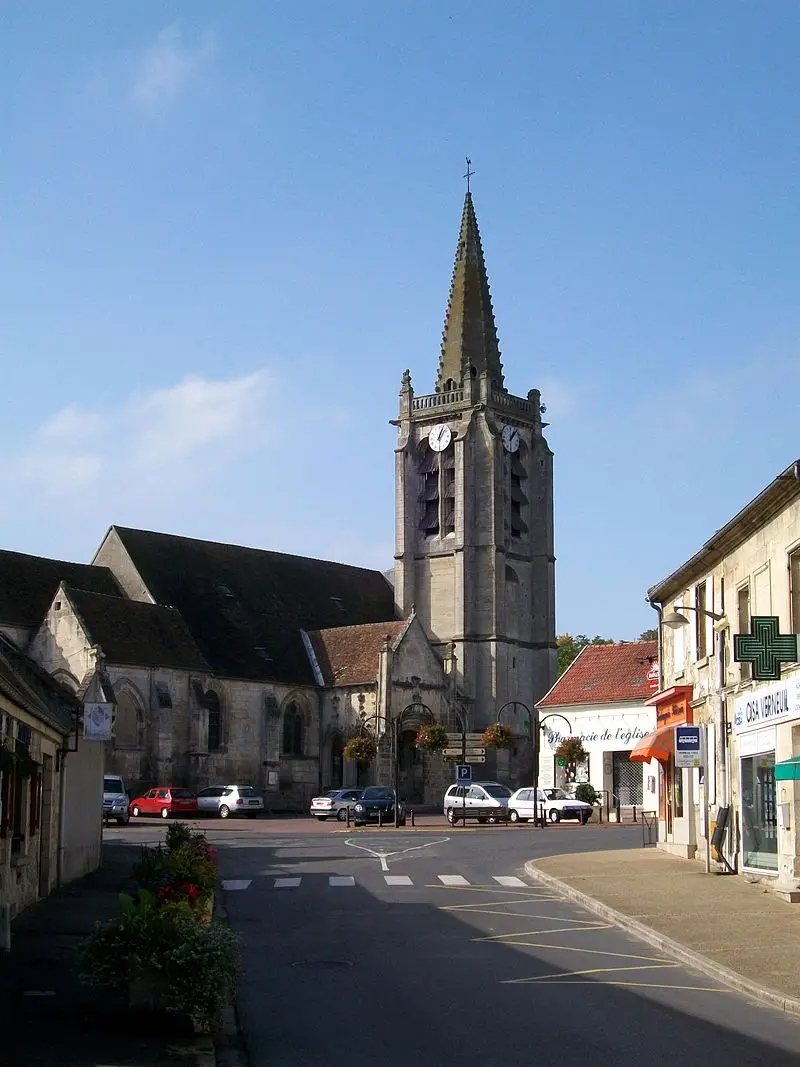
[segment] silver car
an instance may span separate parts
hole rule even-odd
[[[197,793],[197,804],[201,814],[214,815],[224,819],[243,814],[252,819],[264,812],[264,799],[252,786],[236,785],[226,785],[224,786],[210,786]]]
[[[334,790],[330,790],[319,796],[312,798],[310,805],[310,814],[323,821],[330,817],[334,817],[343,822],[346,821],[348,807],[352,814],[354,806],[361,797],[364,791],[363,787],[350,787]]]

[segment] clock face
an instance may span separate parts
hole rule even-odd
[[[452,438],[452,433],[450,427],[446,424],[437,424],[431,428],[428,437],[428,441],[431,448],[436,452],[442,452],[447,448]]]
[[[503,428],[502,435],[502,442],[503,446],[509,453],[513,453],[517,452],[520,446],[520,436],[517,428],[508,425]]]

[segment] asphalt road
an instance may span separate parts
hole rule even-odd
[[[238,1008],[252,1067],[533,1067],[604,1067],[676,1063],[683,1065],[800,1065],[800,1024],[716,984],[526,879],[524,860],[557,852],[641,846],[640,829],[566,826],[547,829],[492,827],[463,831],[444,826],[416,832],[327,829],[278,834],[268,821],[251,824],[209,824],[203,827],[218,846],[230,923],[243,936],[245,972]],[[111,831],[122,839],[142,839],[144,827]]]

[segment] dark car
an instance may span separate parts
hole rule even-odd
[[[367,787],[354,808],[354,826],[362,826],[371,821],[379,821],[379,815],[382,822],[394,821],[395,815],[395,793],[393,789],[384,787]],[[405,802],[400,800],[398,806],[398,824],[404,826],[406,822]]]

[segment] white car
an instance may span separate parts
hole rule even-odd
[[[239,815],[245,815],[250,818],[254,818],[263,813],[265,807],[263,798],[252,786],[234,785],[210,786],[197,793],[197,805],[200,812],[207,815],[214,815],[224,819]]]
[[[593,810],[592,805],[575,799],[560,789],[538,789],[538,800],[539,814],[543,813],[550,822],[556,823],[563,819],[579,819],[584,825],[589,819]],[[535,816],[534,796],[536,791],[532,788],[522,788],[515,791],[508,800],[509,820],[513,823],[533,820]]]
[[[443,813],[452,826],[460,819],[466,823],[466,819],[475,819],[481,823],[490,823],[505,822],[507,815],[507,806],[512,792],[507,786],[492,781],[474,782],[468,786],[451,785],[446,792],[443,801]]]
[[[330,817],[334,817],[341,821],[346,821],[348,808],[352,816],[355,804],[359,801],[364,791],[363,786],[330,790],[324,794],[312,798],[310,805],[310,814],[323,821]]]

